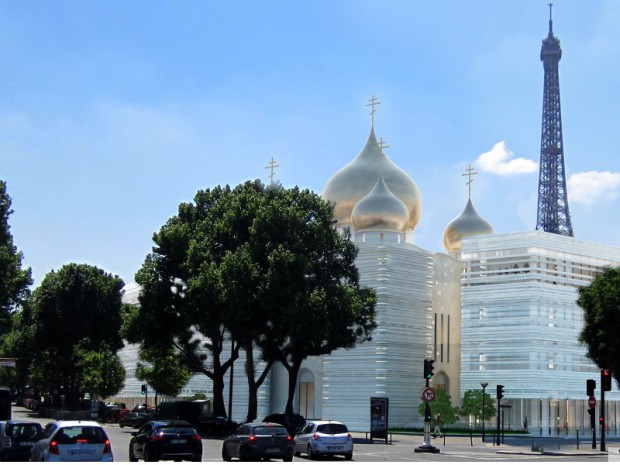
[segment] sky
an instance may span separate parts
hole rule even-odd
[[[415,180],[422,194],[422,215],[415,231],[415,243],[430,251],[443,252],[443,229],[465,208],[468,193],[463,174],[470,164],[478,173],[472,183],[472,200],[478,212],[500,233],[535,229],[544,70],[538,54],[550,24],[547,0],[444,0],[440,2],[409,0],[243,0],[160,1],[156,0],[40,1],[0,2],[0,178],[6,181],[14,212],[9,221],[16,246],[24,255],[23,266],[32,268],[36,287],[47,273],[72,262],[96,265],[130,283],[153,246],[152,235],[199,190],[254,179],[269,183],[269,160],[276,160],[275,179],[287,187],[299,186],[320,194],[330,177],[362,151],[371,126],[368,103],[373,95],[380,101],[375,114],[375,133],[389,145],[384,153]],[[563,49],[559,70],[566,174],[574,237],[620,247],[620,160],[616,138],[620,124],[620,2],[613,0],[557,0],[553,7],[553,30]]]

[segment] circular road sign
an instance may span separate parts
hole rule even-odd
[[[426,402],[430,402],[435,400],[435,392],[432,388],[428,387],[425,387],[421,392],[420,399]]]
[[[590,396],[588,400],[588,406],[591,408],[595,408],[596,404],[596,400],[594,396]]]

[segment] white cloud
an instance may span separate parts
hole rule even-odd
[[[477,158],[476,163],[482,170],[501,175],[507,175],[529,173],[538,171],[538,163],[524,158],[517,158],[511,159],[514,153],[506,146],[504,141],[500,141],[494,145],[490,151],[482,154]]]
[[[601,197],[611,199],[617,197],[620,192],[620,173],[590,171],[586,172],[573,174],[568,180],[568,192],[570,200],[574,202],[586,205],[591,205]]]

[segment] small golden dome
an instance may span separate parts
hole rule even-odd
[[[334,216],[339,226],[350,225],[352,221],[351,217],[352,211],[356,204],[373,189],[377,181],[381,167],[385,184],[393,194],[405,204],[409,214],[409,219],[406,229],[414,229],[419,220],[421,212],[421,196],[417,186],[410,176],[391,161],[382,151],[376,139],[373,127],[364,147],[357,157],[333,175],[325,186],[322,196],[325,200],[334,203]]]
[[[361,199],[355,206],[352,211],[351,218],[353,225],[356,231],[374,230],[387,230],[391,231],[404,232],[407,228],[409,221],[409,212],[405,204],[391,192],[384,181],[383,176],[380,174],[379,178],[371,192]]]
[[[450,253],[461,249],[462,238],[481,235],[493,234],[494,230],[490,223],[483,219],[477,212],[473,206],[470,198],[467,205],[461,214],[447,225],[444,232],[444,246]]]

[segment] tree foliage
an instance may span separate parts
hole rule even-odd
[[[51,393],[58,393],[55,397],[56,403],[63,394],[68,407],[75,407],[83,393],[84,369],[80,364],[84,351],[100,352],[107,349],[113,354],[124,345],[120,336],[121,318],[121,290],[124,284],[118,276],[113,276],[96,267],[83,264],[67,264],[59,270],[48,273],[33,294],[32,322],[33,326],[32,349],[34,354],[31,371],[34,380]]]
[[[473,416],[476,423],[483,418],[483,413],[484,415],[484,420],[490,420],[496,414],[495,403],[488,392],[484,392],[484,413],[483,411],[483,390],[469,390],[464,393],[464,395],[460,411],[460,416]]]
[[[12,201],[7,192],[6,183],[0,179],[0,335],[8,334],[11,324],[11,313],[17,309],[24,299],[28,297],[28,286],[32,285],[31,269],[22,269],[23,254],[19,252],[13,242],[13,238],[10,232],[9,217],[13,212],[11,208]]]
[[[169,396],[177,396],[181,390],[189,381],[193,373],[183,364],[172,347],[166,352],[150,349],[142,346],[139,352],[140,362],[138,362],[136,370],[136,378],[146,382],[155,389],[156,393]]]
[[[77,364],[82,373],[80,385],[81,391],[90,393],[92,399],[99,398],[103,399],[117,394],[124,386],[126,373],[122,363],[116,352],[104,342],[96,351],[88,348],[90,345],[88,340],[84,340],[76,349],[75,354],[77,360]]]
[[[181,204],[177,215],[169,220],[154,236],[155,245],[135,279],[142,287],[138,312],[129,316],[126,328],[129,339],[150,346],[173,344],[191,371],[205,373],[213,382],[215,415],[226,414],[223,398],[224,375],[243,347],[247,354],[246,370],[250,391],[248,419],[255,418],[256,391],[264,379],[271,364],[280,361],[289,369],[291,384],[295,384],[300,364],[307,356],[326,354],[339,347],[349,347],[368,338],[374,326],[374,292],[360,288],[354,261],[357,251],[347,237],[340,236],[334,228],[331,207],[315,194],[297,189],[267,188],[258,181],[244,183],[231,190],[228,186],[198,191],[192,204]],[[254,356],[261,356],[268,364],[260,374],[254,372]],[[225,341],[235,341],[231,352],[222,353]]]
[[[577,303],[584,311],[584,326],[580,336],[580,341],[586,344],[588,357],[594,361],[598,367],[611,370],[616,381],[620,385],[620,339],[618,335],[620,331],[620,268],[608,268],[596,276],[589,286],[580,288]]]
[[[431,408],[432,414],[431,418],[434,418],[437,413],[440,413],[441,417],[441,421],[443,425],[447,425],[454,424],[459,418],[459,408],[452,405],[451,396],[445,392],[442,388],[436,388],[435,391],[436,396],[435,400],[429,403]],[[426,402],[420,402],[418,409],[418,413],[424,418]]]

